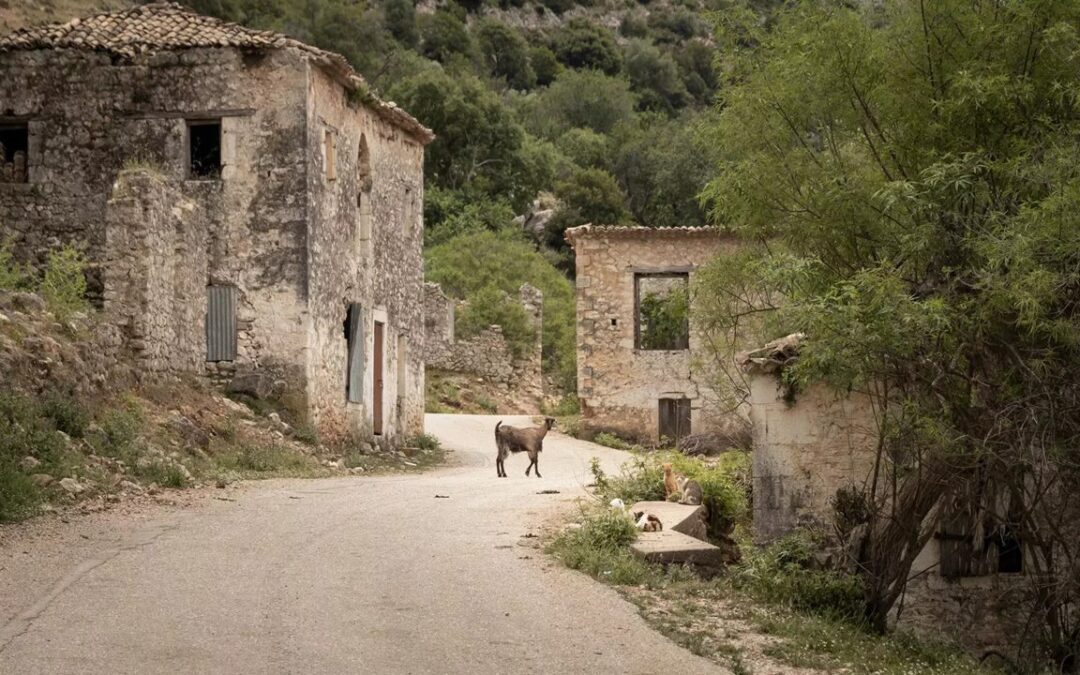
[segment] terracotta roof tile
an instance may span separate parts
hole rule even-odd
[[[674,227],[657,227],[635,226],[603,225],[588,224],[566,229],[565,236],[568,241],[572,242],[576,239],[592,235],[624,237],[648,238],[682,237],[704,236],[721,238],[727,236],[720,230],[710,227],[692,227],[688,226]]]
[[[66,22],[25,28],[0,37],[0,52],[28,50],[69,49],[106,52],[130,58],[140,54],[191,48],[226,47],[245,49],[297,49],[326,69],[348,89],[367,91],[366,83],[342,55],[316,48],[282,34],[269,31],[260,31],[195,13],[175,3],[158,2],[126,10],[94,15]],[[367,102],[380,116],[426,143],[434,139],[434,134],[417,120],[395,105],[371,96]]]

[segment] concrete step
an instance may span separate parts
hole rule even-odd
[[[649,513],[657,517],[661,522],[665,531],[675,531],[705,541],[707,540],[706,516],[706,510],[704,506],[686,505],[664,501],[641,501],[633,504],[630,508],[631,513],[642,511]]]
[[[631,547],[633,553],[647,562],[658,564],[683,564],[693,566],[706,576],[720,572],[726,563],[727,557],[723,550],[709,543],[673,530],[664,530],[659,532],[642,532]]]

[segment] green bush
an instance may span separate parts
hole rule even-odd
[[[434,435],[423,433],[409,439],[406,444],[410,447],[414,447],[426,452],[431,452],[441,449],[441,445],[439,441]]]
[[[576,378],[575,309],[574,289],[570,281],[519,235],[508,232],[476,232],[457,237],[425,251],[427,279],[439,283],[450,297],[469,300],[486,289],[497,289],[516,299],[521,284],[528,283],[540,289],[544,295],[542,334],[545,372],[556,376],[566,390],[573,390]]]
[[[725,463],[710,465],[696,458],[688,457],[676,452],[661,452],[645,454],[640,452],[622,466],[619,475],[609,476],[603,472],[598,463],[594,463],[592,468],[597,495],[605,502],[618,497],[628,505],[636,501],[646,501],[665,500],[662,464],[666,462],[672,463],[674,471],[695,480],[701,485],[704,503],[710,512],[710,534],[715,535],[727,532],[719,531],[745,519],[749,506],[747,496],[733,477],[739,466]]]
[[[764,549],[750,553],[732,573],[731,580],[736,587],[747,592],[759,601],[788,606],[797,610],[819,614],[856,623],[862,622],[865,602],[863,581],[857,576],[833,570],[817,568],[812,552],[820,548],[806,533],[799,532],[788,536]]]
[[[552,542],[548,550],[570,568],[579,570],[610,583],[618,585],[638,585],[647,580],[655,572],[650,566],[633,556],[628,547],[636,538],[638,531],[632,519],[620,510],[601,508],[583,514],[581,527],[577,529],[567,529]]]
[[[41,293],[50,309],[57,318],[64,320],[77,312],[86,311],[89,307],[86,298],[87,283],[85,275],[86,259],[79,250],[71,246],[66,246],[58,250],[49,253],[43,279],[41,283]]]
[[[551,46],[559,62],[570,68],[600,71],[608,75],[616,75],[622,67],[622,58],[611,30],[603,26],[582,18],[574,18],[555,35]]]
[[[63,432],[73,438],[81,438],[89,424],[90,416],[86,409],[72,397],[55,391],[44,394],[42,398],[42,411],[45,416],[52,420],[56,430]]]
[[[43,498],[41,491],[19,467],[17,463],[8,457],[0,456],[0,522],[14,521],[33,515]]]
[[[515,358],[522,358],[534,344],[535,334],[528,317],[518,298],[510,295],[493,286],[489,286],[481,289],[469,297],[469,303],[457,313],[455,319],[455,335],[461,338],[467,338],[478,334],[492,325],[499,325],[509,347]]]
[[[29,269],[15,261],[12,251],[12,243],[10,239],[0,240],[0,290],[17,290],[25,288],[30,284],[31,276]]]
[[[621,450],[629,450],[633,448],[633,444],[609,432],[600,432],[592,439],[594,443],[608,447]]]
[[[296,452],[285,446],[275,444],[243,443],[220,454],[216,457],[217,464],[225,469],[245,473],[263,474],[268,473],[280,473],[289,474],[302,473],[316,468],[315,460],[309,456]]]
[[[158,460],[136,465],[134,472],[136,476],[146,482],[153,482],[163,487],[176,488],[182,488],[187,486],[188,482],[187,476],[178,464],[162,460]]]

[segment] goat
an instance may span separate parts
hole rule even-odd
[[[507,477],[504,464],[507,455],[513,453],[526,452],[531,460],[526,472],[527,477],[535,465],[537,478],[541,478],[538,463],[538,455],[542,450],[543,440],[549,430],[553,428],[556,422],[554,418],[546,417],[542,427],[518,428],[504,425],[500,419],[495,428],[495,437],[497,449],[497,457],[496,461],[498,477]]]

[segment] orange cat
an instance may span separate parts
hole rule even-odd
[[[661,465],[664,472],[664,480],[665,500],[670,499],[672,494],[679,492],[679,488],[677,482],[675,474],[673,472],[671,463],[665,463]]]

